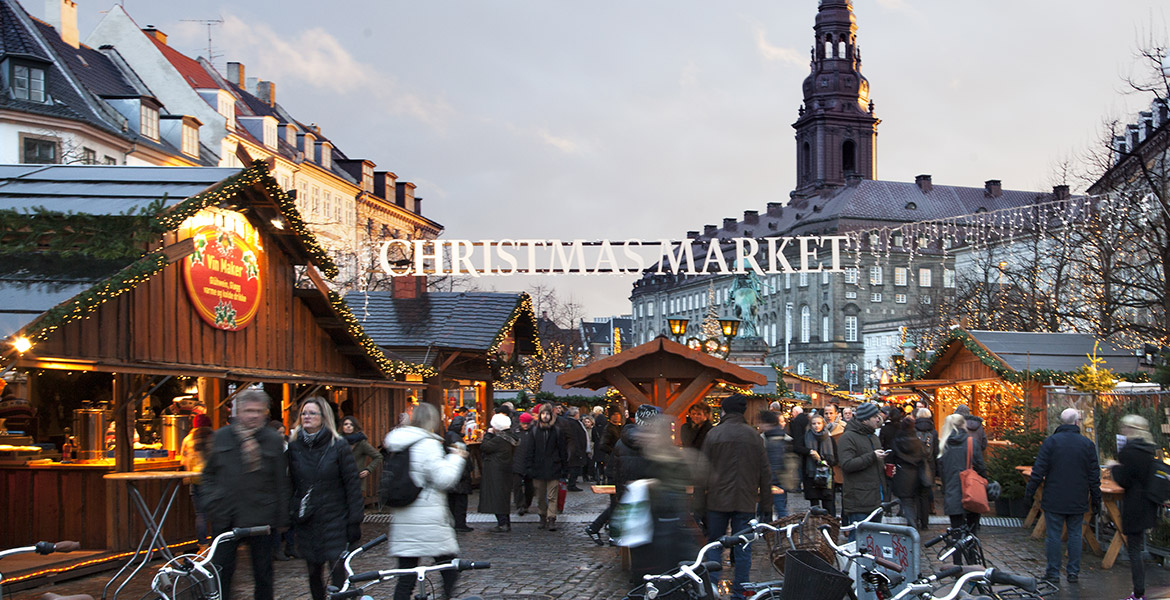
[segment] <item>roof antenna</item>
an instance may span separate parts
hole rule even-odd
[[[212,31],[212,27],[216,25],[222,25],[224,22],[221,15],[218,19],[182,19],[183,22],[193,22],[206,25],[207,29],[207,60],[214,66],[215,59],[223,55],[215,53],[213,48]]]

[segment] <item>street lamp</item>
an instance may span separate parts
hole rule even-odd
[[[917,356],[916,344],[908,338],[902,345],[902,356],[907,362],[911,362],[915,360]]]
[[[720,319],[719,322],[724,336],[728,338],[729,341],[736,336],[740,325],[740,320],[736,319]]]
[[[668,318],[669,329],[678,342],[680,337],[685,334],[689,320],[684,318],[677,318]]]

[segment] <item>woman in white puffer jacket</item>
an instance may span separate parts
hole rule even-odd
[[[398,427],[387,434],[383,445],[389,452],[398,452],[410,445],[411,480],[422,489],[414,502],[404,507],[391,509],[389,532],[389,554],[398,558],[398,569],[417,567],[421,557],[433,557],[437,563],[447,562],[459,552],[450,512],[447,505],[447,490],[453,487],[461,477],[468,451],[455,447],[448,453],[444,451],[442,439],[438,434],[441,422],[437,409],[430,404],[420,403],[415,409],[408,425]],[[409,600],[415,584],[414,577],[400,577],[396,583],[394,600]],[[444,597],[451,597],[458,575],[457,571],[442,571]]]

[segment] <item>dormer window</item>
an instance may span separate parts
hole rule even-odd
[[[330,170],[332,167],[332,145],[326,141],[320,144],[319,156],[320,154],[319,163],[323,169]]]
[[[184,154],[195,157],[199,157],[199,139],[197,127],[184,123],[182,130],[182,145],[181,150]]]
[[[159,113],[158,109],[143,102],[140,108],[140,132],[143,136],[155,141],[159,140]]]
[[[12,71],[12,89],[13,95],[16,99],[42,103],[46,102],[45,83],[45,69],[25,65],[15,64]]]
[[[271,148],[275,148],[277,145],[277,123],[275,119],[269,118],[264,120],[263,133],[263,141],[264,145]]]

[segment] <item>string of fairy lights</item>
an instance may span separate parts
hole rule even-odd
[[[333,309],[346,325],[348,333],[356,339],[367,354],[386,375],[417,375],[427,378],[437,376],[437,370],[430,366],[389,359],[378,345],[365,332],[360,322],[353,313],[344,299],[340,294],[334,291],[328,291],[327,295]]]

